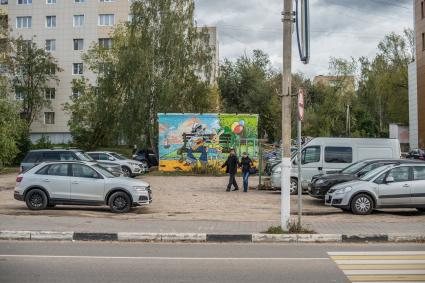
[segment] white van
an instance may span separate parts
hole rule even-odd
[[[357,138],[329,138],[315,138],[303,146],[301,159],[302,169],[302,189],[306,190],[311,179],[314,175],[322,173],[329,173],[329,171],[337,171],[342,169],[357,161],[365,159],[381,158],[390,159],[399,159],[401,156],[400,142],[396,139]],[[297,194],[298,174],[296,155],[292,157],[291,180],[291,194]],[[271,183],[274,188],[280,188],[281,182],[281,164],[274,167],[271,178]]]

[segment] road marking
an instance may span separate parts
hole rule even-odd
[[[385,251],[381,252],[328,252],[330,257],[344,273],[351,282],[356,283],[412,283],[425,282],[425,252],[421,251],[416,252],[412,251],[396,251],[392,252]]]
[[[129,259],[134,260],[138,259],[139,260],[250,260],[254,261],[267,260],[267,261],[272,260],[281,260],[292,261],[290,260],[299,261],[306,261],[311,260],[309,261],[320,260],[329,261],[329,258],[229,258],[221,257],[223,258],[213,257],[153,257],[141,257],[133,256],[135,257],[128,256],[124,257],[120,256],[85,256],[63,255],[19,255],[8,254],[4,255],[0,255],[0,258],[50,258],[59,259],[63,258],[72,259],[120,259],[125,260]]]

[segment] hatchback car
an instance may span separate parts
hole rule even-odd
[[[313,176],[312,180],[308,186],[308,192],[310,196],[321,199],[325,199],[324,198],[327,192],[331,187],[337,184],[354,180],[358,179],[374,169],[386,165],[395,164],[410,163],[418,162],[413,160],[393,159],[370,159],[368,160],[364,160],[354,163],[340,171],[333,173],[322,174]],[[423,162],[418,161],[422,164]]]
[[[375,209],[380,208],[416,208],[418,211],[425,212],[425,164],[402,164],[398,165],[387,165],[373,170],[358,180],[340,184],[332,187],[326,195],[325,200],[326,205],[340,208],[344,210],[351,210],[354,214],[358,214],[362,215],[369,214]]]
[[[124,177],[117,177],[96,162],[88,162],[71,161],[67,162],[46,162],[38,165],[19,175],[16,180],[16,186],[14,192],[14,197],[16,200],[25,201],[28,208],[32,210],[39,210],[54,206],[58,204],[85,205],[108,205],[111,211],[117,213],[124,213],[129,211],[131,207],[149,204],[152,202],[152,193],[149,184],[140,180],[136,180]]]

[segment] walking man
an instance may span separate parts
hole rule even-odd
[[[252,160],[251,160],[246,152],[244,152],[242,156],[241,163],[242,170],[243,176],[243,184],[244,192],[248,192],[248,181],[251,167],[253,164]]]
[[[231,188],[232,184],[234,187],[233,191],[237,191],[239,189],[235,178],[236,178],[237,169],[239,164],[239,161],[234,149],[231,149],[228,157],[226,161],[222,166],[222,168],[226,167],[226,171],[229,175],[229,181],[226,192],[229,192]]]

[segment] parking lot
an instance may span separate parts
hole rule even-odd
[[[68,216],[97,218],[145,220],[200,220],[223,221],[270,221],[278,223],[280,218],[280,193],[271,191],[258,191],[252,188],[247,194],[240,191],[234,192],[225,192],[227,177],[163,176],[144,176],[139,178],[150,183],[153,191],[154,201],[149,207],[133,208],[129,214],[112,214],[106,206],[102,207],[58,206],[52,209],[40,211],[31,211],[27,209],[24,202],[20,202],[13,199],[13,190],[16,174],[9,174],[0,176],[0,215],[27,216],[36,216],[40,215],[54,217]],[[386,222],[393,223],[410,221],[409,222],[425,223],[425,215],[418,212],[414,209],[381,210],[367,216],[352,215],[335,208],[324,206],[322,201],[303,195],[304,220],[310,223],[317,221],[324,222],[366,223],[373,222]],[[292,196],[291,205],[291,212],[295,216],[297,212],[296,196]],[[252,186],[257,183],[258,179],[254,177],[250,179]],[[243,182],[239,176],[238,183]]]

